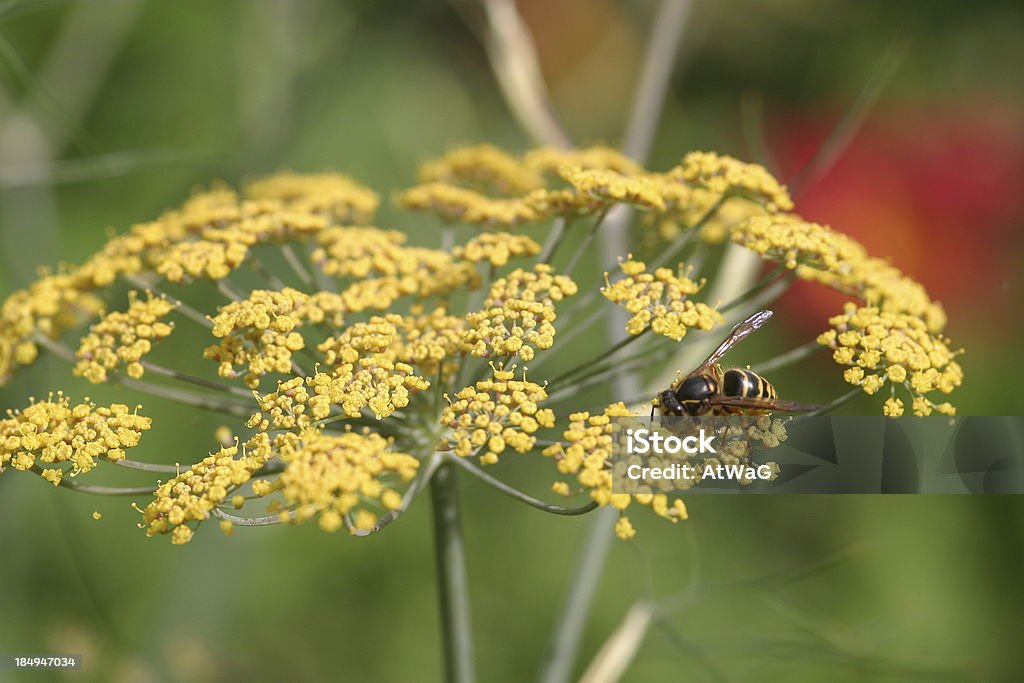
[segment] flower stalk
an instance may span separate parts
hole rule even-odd
[[[475,680],[468,580],[460,517],[455,466],[448,461],[439,467],[430,481],[434,526],[436,570],[444,655],[445,680],[449,683],[471,683]]]

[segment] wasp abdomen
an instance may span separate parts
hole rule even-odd
[[[751,370],[739,369],[731,369],[724,372],[723,383],[723,395],[728,396],[750,398],[773,399],[777,397],[775,389],[767,380]]]

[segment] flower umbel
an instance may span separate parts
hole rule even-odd
[[[659,268],[653,273],[646,272],[646,264],[630,257],[620,263],[620,269],[624,277],[613,283],[609,281],[606,273],[606,286],[601,289],[602,296],[626,309],[632,316],[627,323],[626,330],[629,334],[638,335],[649,329],[660,335],[679,341],[686,335],[688,329],[693,328],[708,331],[723,322],[722,315],[704,303],[691,301],[688,297],[699,292],[704,283],[691,280],[683,274],[676,274],[667,268]]]
[[[894,396],[896,387],[901,386],[911,395],[914,415],[927,415],[934,411],[952,416],[956,409],[947,402],[937,404],[924,395],[936,391],[948,395],[963,382],[963,370],[954,358],[962,352],[949,349],[949,340],[931,333],[924,321],[909,314],[884,312],[875,307],[859,307],[851,303],[846,305],[844,313],[829,320],[833,328],[818,336],[818,342],[833,349],[833,358],[839,364],[848,368],[844,373],[845,382],[861,387],[866,394],[875,394],[888,384],[893,394],[885,403],[885,415],[896,417],[903,413],[903,401]]]

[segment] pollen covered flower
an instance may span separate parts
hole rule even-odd
[[[502,232],[500,233],[482,233],[471,239],[463,245],[456,246],[452,253],[455,258],[476,263],[487,262],[494,266],[499,267],[506,265],[510,259],[534,256],[541,252],[541,247],[536,241],[527,236]]]
[[[553,274],[551,266],[539,263],[531,270],[518,269],[493,284],[481,310],[468,314],[466,318],[469,327],[463,340],[471,346],[472,355],[485,357],[518,355],[524,361],[533,360],[536,349],[548,349],[553,345],[555,329],[552,323],[556,317],[554,303],[577,292],[577,285],[567,276]]]
[[[332,367],[348,362],[353,362],[361,355],[372,353],[382,355],[392,361],[413,365],[427,375],[436,375],[441,363],[469,350],[468,346],[463,340],[466,322],[463,318],[447,315],[444,308],[437,308],[429,314],[423,314],[421,309],[415,308],[406,316],[391,313],[385,316],[373,316],[367,321],[350,325],[341,335],[327,339],[317,347],[324,357],[325,362]]]
[[[543,454],[554,459],[559,472],[573,476],[590,497],[601,506],[611,506],[623,512],[633,503],[650,507],[656,514],[673,522],[687,519],[686,506],[680,498],[671,499],[666,493],[643,493],[634,495],[623,493],[612,493],[613,476],[612,467],[614,423],[611,418],[636,416],[622,402],[609,405],[601,414],[591,415],[588,411],[569,415],[569,424],[563,435],[564,440],[546,448]],[[615,529],[620,538],[630,538],[634,533],[632,524],[623,516]],[[570,493],[568,486],[558,486],[555,492]]]
[[[484,144],[454,150],[435,160],[423,164],[419,170],[419,178],[422,183],[438,182],[449,183],[486,193],[492,192],[509,197],[520,196],[542,186],[542,178],[538,172],[529,168],[513,156],[491,145]]]
[[[343,174],[337,173],[299,174],[284,172],[254,181],[246,185],[245,192],[249,198],[280,200],[289,208],[297,211],[326,216],[334,222],[345,224],[365,224],[371,222],[379,204],[379,199],[376,193]]]
[[[683,159],[680,165],[669,172],[672,176],[686,182],[699,184],[721,196],[732,194],[746,197],[762,203],[769,212],[792,210],[793,203],[784,185],[780,183],[761,165],[743,162],[732,157],[711,152],[694,151],[687,154]]]
[[[493,368],[492,376],[459,391],[442,413],[441,423],[453,431],[442,442],[442,447],[453,450],[460,457],[479,455],[481,464],[497,464],[500,455],[509,449],[522,453],[530,451],[536,442],[535,433],[541,428],[553,428],[555,419],[552,410],[537,407],[548,397],[544,387],[525,379],[515,380],[515,365],[507,369],[501,367]]]
[[[660,191],[660,185],[643,175],[630,176],[606,169],[588,169],[577,167],[563,167],[560,171],[562,177],[581,193],[605,201],[609,205],[620,203],[630,204],[642,209],[663,210],[667,207]]]
[[[173,323],[166,323],[161,320],[177,306],[163,297],[156,297],[148,293],[145,300],[139,299],[137,291],[130,291],[129,296],[129,308],[123,312],[117,311],[106,314],[96,323],[91,326],[88,334],[83,337],[76,355],[80,359],[74,369],[74,374],[86,377],[90,382],[97,383],[105,382],[108,378],[108,373],[124,366],[129,377],[138,379],[145,373],[140,359],[150,352],[154,343],[168,337],[173,329]]]
[[[945,325],[946,317],[941,305],[931,300],[923,286],[905,275],[885,260],[869,256],[866,249],[857,241],[826,226],[806,221],[793,214],[777,214],[768,216],[755,216],[736,225],[730,233],[733,241],[758,253],[768,259],[778,261],[795,270],[798,277],[823,284],[844,293],[856,296],[886,312],[905,313],[924,319],[932,332],[939,332]]]
[[[556,178],[563,167],[574,167],[582,169],[606,170],[613,171],[624,176],[638,175],[644,172],[643,167],[620,151],[606,146],[599,145],[578,149],[561,149],[550,147],[544,147],[529,151],[523,157],[523,165],[532,171]]]
[[[611,284],[606,273],[606,285],[600,292],[610,301],[626,309],[632,316],[627,323],[626,332],[636,336],[649,328],[658,334],[677,341],[683,338],[691,327],[707,331],[724,321],[721,314],[705,304],[692,302],[687,298],[701,290],[703,282],[694,282],[684,275],[673,273],[669,268],[659,268],[653,273],[647,273],[645,263],[634,260],[631,256],[621,263],[622,278]]]
[[[218,375],[232,379],[240,374],[236,367],[246,366],[245,383],[253,389],[259,386],[260,377],[271,372],[288,374],[292,371],[292,353],[305,348],[305,342],[297,329],[304,321],[309,296],[290,287],[280,291],[255,290],[248,299],[227,304],[212,319],[214,336],[223,339],[218,345],[208,347],[204,352],[204,357],[219,363]]]
[[[409,189],[399,194],[396,200],[399,206],[408,210],[432,212],[446,222],[463,222],[488,227],[507,228],[523,224],[536,222],[542,219],[536,210],[520,198],[492,198],[475,191],[442,182],[428,182]]]
[[[213,509],[226,500],[231,493],[250,480],[252,476],[265,465],[269,450],[242,448],[242,453],[239,457],[239,445],[223,447],[168,481],[158,486],[154,493],[154,499],[142,510],[147,536],[170,533],[172,544],[184,544],[191,540],[193,533],[190,523],[204,521],[209,518]]]
[[[858,242],[825,226],[803,220],[797,216],[788,213],[753,217],[736,227],[732,232],[733,241],[756,252],[766,258],[780,262],[790,269],[799,269],[797,274],[807,274],[806,270],[824,270],[841,277],[849,274],[854,267],[867,256],[866,251]]]
[[[282,519],[300,523],[317,517],[319,526],[326,531],[335,531],[342,527],[346,516],[351,516],[354,528],[369,531],[378,522],[378,510],[398,510],[402,504],[402,496],[395,488],[410,481],[417,472],[419,461],[410,455],[394,450],[392,441],[369,431],[331,434],[316,430],[307,430],[290,446],[282,448],[280,456],[287,466],[272,487],[281,494],[292,513]]]
[[[56,337],[67,329],[95,316],[102,310],[102,301],[91,293],[91,283],[85,282],[73,271],[56,274],[45,274],[25,289],[16,291],[7,298],[0,309],[0,385],[5,384],[17,366],[31,365],[38,356],[38,349],[33,337],[37,334],[52,338]]]
[[[397,300],[405,296],[428,297],[445,297],[457,290],[477,288],[480,276],[472,263],[459,261],[446,251],[419,247],[404,246],[405,237],[402,233],[370,227],[344,227],[326,230],[318,238],[321,246],[313,252],[312,259],[326,275],[355,279],[338,296],[346,311],[387,310]]]
[[[847,368],[843,375],[846,382],[862,388],[865,393],[873,395],[889,383],[893,390],[902,384],[913,399],[912,408],[915,415],[926,415],[933,411],[953,415],[956,409],[948,403],[935,404],[925,395],[936,390],[947,395],[963,382],[963,370],[954,359],[961,351],[949,350],[949,340],[930,332],[926,323],[916,316],[881,311],[876,307],[860,307],[848,302],[843,313],[828,320],[833,328],[818,336],[818,342],[833,349],[833,359]],[[902,414],[903,402],[893,396],[884,407],[885,415],[896,416]]]
[[[6,419],[0,420],[0,471],[8,466],[25,471],[36,465],[71,464],[71,476],[92,470],[98,458],[117,461],[125,458],[125,450],[139,444],[142,432],[151,429],[151,418],[140,416],[121,403],[102,408],[88,401],[72,406],[67,397],[59,393],[44,401],[34,402],[22,411],[9,411]],[[56,486],[60,481],[64,470],[58,468],[44,468],[44,476]]]

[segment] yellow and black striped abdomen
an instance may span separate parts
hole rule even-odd
[[[744,369],[730,369],[725,372],[722,385],[722,392],[724,396],[767,399],[773,400],[777,398],[777,394],[773,385],[753,371]]]

